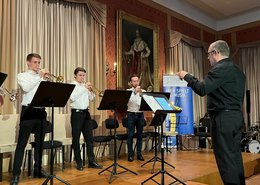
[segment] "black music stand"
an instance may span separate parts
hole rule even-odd
[[[100,104],[98,108],[98,110],[109,110],[114,111],[114,126],[115,124],[114,131],[114,160],[113,164],[112,164],[103,170],[98,173],[99,174],[103,173],[104,171],[108,171],[111,173],[109,181],[110,184],[112,181],[112,177],[115,175],[123,173],[128,171],[136,175],[138,174],[125,167],[119,164],[118,165],[117,158],[118,158],[117,153],[117,147],[116,142],[117,144],[116,138],[117,140],[116,129],[116,125],[117,111],[120,110],[127,110],[127,105],[132,92],[133,91],[115,90],[105,90],[103,97]],[[118,173],[117,170],[117,166],[118,166],[126,170]],[[113,167],[113,171],[109,170],[112,166]]]
[[[153,162],[153,166],[151,172],[152,173],[154,173],[154,169],[156,161],[160,161],[161,163],[161,159],[162,158],[158,157],[157,144],[157,137],[156,139],[157,133],[157,127],[161,122],[161,116],[163,116],[163,122],[168,114],[158,115],[160,114],[155,114],[155,115],[150,125],[153,126],[154,126],[155,134],[155,140],[154,157],[149,160],[140,166],[142,167],[151,162]],[[152,109],[150,107],[142,97],[141,103],[140,110],[145,111],[152,111]],[[162,92],[154,92],[150,93],[142,93],[145,94],[154,96],[158,95],[156,96],[164,95],[168,100],[170,96],[170,93]],[[164,163],[165,163],[171,167],[175,169],[175,167],[167,162],[164,161]],[[162,138],[162,135],[161,136]]]
[[[1,98],[1,90],[2,92],[3,97],[5,94],[4,90],[5,90],[4,86],[2,89],[1,87],[7,77],[7,74],[0,72],[0,105],[4,103],[4,99]],[[0,163],[0,170],[3,170],[1,169],[2,165]],[[0,178],[0,183],[1,181],[1,176]]]
[[[155,137],[156,137],[158,125],[159,126],[161,125],[161,121],[163,122],[165,119],[167,115],[168,114],[161,114],[163,115],[156,114],[155,115],[150,125],[153,126],[154,126],[155,134],[156,132]],[[152,173],[154,173],[154,170],[155,164],[157,161],[162,162],[162,160],[159,156],[158,158],[157,143],[157,138],[155,138],[155,142],[154,157],[149,160],[140,166],[142,167],[151,162],[153,162],[153,166],[151,172]],[[174,170],[175,168],[175,167],[169,163],[165,161],[164,162],[164,163],[173,168]],[[163,136],[162,134],[161,137]]]
[[[30,106],[37,107],[51,107],[52,132],[51,133],[51,152],[50,169],[50,173],[46,179],[43,183],[43,185],[47,185],[47,184],[50,180],[50,184],[53,185],[53,178],[55,178],[65,184],[70,185],[68,182],[60,178],[53,174],[53,163],[54,161],[53,152],[54,140],[53,142],[54,136],[54,107],[64,107],[66,104],[75,86],[76,85],[70,84],[56,83],[54,82],[42,81],[39,86],[36,92],[30,105]],[[42,159],[41,155],[40,154],[40,163]],[[41,163],[40,166],[41,168]]]
[[[153,102],[148,102],[148,100],[145,100],[146,102],[151,108],[155,113],[154,119],[156,119],[156,123],[155,124],[161,125],[161,138],[162,142],[161,151],[161,160],[160,158],[161,164],[161,170],[156,173],[141,183],[142,184],[146,183],[147,181],[151,180],[157,183],[158,184],[160,184],[159,182],[158,182],[154,179],[152,179],[161,173],[161,185],[164,185],[164,175],[166,174],[175,180],[174,182],[170,183],[171,184],[175,184],[173,183],[178,182],[185,185],[185,183],[184,183],[177,178],[172,175],[168,172],[164,170],[164,163],[169,164],[164,161],[164,155],[163,136],[162,138],[163,132],[163,124],[164,120],[168,113],[180,113],[181,111],[182,110],[177,110],[170,106],[170,104],[168,101],[168,100],[165,95],[155,94],[150,93],[150,94],[147,95],[150,97],[152,97],[153,101],[158,103],[158,104],[157,108],[159,106],[161,107],[160,111],[159,109],[155,110],[155,107],[151,107],[153,106]]]
[[[7,77],[7,74],[0,72],[0,88],[1,86]]]

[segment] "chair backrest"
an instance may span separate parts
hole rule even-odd
[[[0,145],[2,145],[13,144],[17,142],[18,135],[19,129],[19,115],[17,114],[8,114],[4,115],[0,115]]]
[[[52,123],[49,121],[45,121],[47,122],[43,122],[43,124],[46,124],[45,131],[45,133],[51,133],[53,129],[52,128]]]
[[[128,118],[126,117],[122,119],[122,123],[123,127],[127,128],[128,126]]]
[[[70,118],[70,114],[55,114],[54,117],[54,138],[57,140],[62,140],[67,138],[71,138],[71,129]],[[50,118],[49,119],[50,121]]]
[[[92,125],[92,129],[94,129],[98,128],[98,124],[97,124],[96,120],[92,119],[87,121]]]
[[[207,128],[207,132],[211,132],[211,129],[210,118],[207,118],[207,117],[203,119],[202,122],[202,126],[203,126]]]
[[[105,120],[105,124],[107,129],[114,129],[116,125],[116,128],[120,127],[119,126],[119,124],[117,120],[116,119],[116,124],[114,119],[109,119],[111,118]]]

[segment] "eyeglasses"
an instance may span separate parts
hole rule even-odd
[[[214,50],[211,51],[207,53],[208,57],[211,53],[217,52]]]

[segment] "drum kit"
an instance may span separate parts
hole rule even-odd
[[[255,123],[248,128],[248,132],[244,132],[242,133],[241,144],[241,150],[244,152],[256,153],[260,153],[259,133],[260,129],[259,127],[259,123]]]

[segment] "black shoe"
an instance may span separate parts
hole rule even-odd
[[[83,167],[82,163],[81,163],[77,164],[77,165],[76,169],[80,171],[83,171]]]
[[[39,170],[34,170],[33,173],[33,177],[36,178],[46,178],[47,176],[47,175],[42,169],[39,173]]]
[[[18,185],[19,181],[19,176],[17,175],[18,176],[13,176],[12,180],[10,181],[10,185]]]
[[[131,162],[133,161],[133,157],[132,156],[128,156],[128,161]]]
[[[95,162],[89,162],[88,167],[91,168],[101,169],[102,167],[102,166]]]
[[[144,161],[144,159],[141,153],[140,153],[138,154],[137,155],[137,159],[141,161]]]

